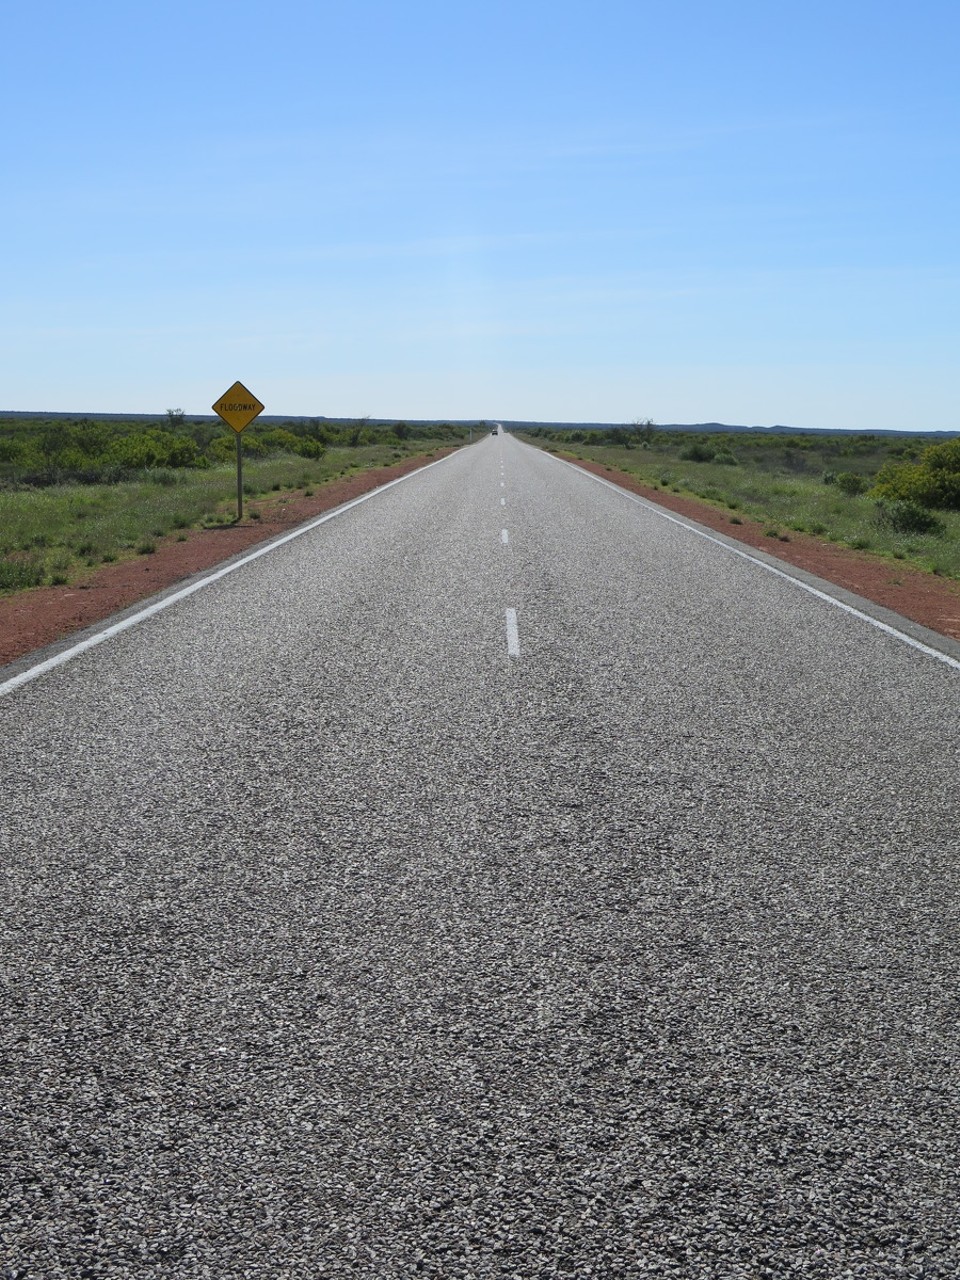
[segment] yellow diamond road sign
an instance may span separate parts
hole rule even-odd
[[[264,409],[264,405],[238,380],[229,389],[211,408],[239,435]]]

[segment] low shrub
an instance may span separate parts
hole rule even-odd
[[[0,590],[15,590],[39,586],[43,580],[43,568],[32,559],[26,558],[0,557]]]
[[[683,460],[698,462],[713,462],[717,456],[715,450],[708,445],[700,443],[693,443],[680,451],[679,457]]]
[[[904,499],[887,502],[877,501],[876,523],[881,527],[899,533],[914,533],[941,536],[945,531],[945,524],[926,507],[918,502]]]
[[[869,486],[869,482],[864,476],[851,472],[840,472],[835,475],[834,480],[836,487],[849,496],[854,496],[865,493]]]

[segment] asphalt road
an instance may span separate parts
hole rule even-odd
[[[0,1008],[0,1280],[384,1277],[950,1278],[960,1275],[958,766],[960,665],[952,665],[513,439],[486,437],[0,698]]]

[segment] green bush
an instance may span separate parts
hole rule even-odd
[[[694,443],[681,450],[679,457],[683,460],[699,462],[710,462],[715,460],[716,453],[710,446],[700,443]]]
[[[849,496],[855,496],[866,492],[869,486],[868,480],[860,474],[849,472],[840,472],[835,475],[834,480],[836,487]]]
[[[922,452],[920,462],[932,471],[960,474],[960,437],[946,442],[930,446]]]
[[[208,447],[208,454],[213,460],[223,462],[233,460],[236,456],[236,437],[232,434],[229,436],[223,435],[214,439]],[[244,431],[240,436],[242,455],[246,457],[264,457],[270,452],[269,448],[260,438],[248,431]]]
[[[159,429],[152,429],[147,431],[121,437],[111,442],[103,456],[103,463],[129,470],[145,470],[155,468],[170,468],[202,466],[207,464],[193,439]]]
[[[300,438],[293,433],[282,428],[276,428],[261,432],[260,438],[265,447],[271,452],[281,452],[296,453]]]
[[[876,522],[881,528],[886,528],[898,533],[914,533],[940,536],[946,531],[942,521],[927,508],[919,503],[909,500],[896,500],[891,502],[877,502]]]
[[[874,496],[883,501],[915,503],[927,508],[960,509],[960,438],[925,448],[917,462],[894,463],[890,461],[880,469],[873,491]]]
[[[326,452],[326,447],[320,442],[307,437],[298,438],[298,444],[295,452],[300,456],[310,458],[316,460],[323,458]]]
[[[323,457],[326,451],[325,445],[319,441],[308,436],[298,435],[282,427],[260,433],[259,439],[267,452],[284,452],[300,456],[316,459]]]

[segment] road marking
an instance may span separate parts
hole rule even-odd
[[[60,652],[0,684],[0,697],[36,679],[84,652],[127,630],[263,556],[345,513],[358,505],[455,457],[458,453],[452,453],[366,493],[269,542],[236,561],[212,572],[207,576]]]
[[[924,654],[960,671],[960,660],[930,646],[851,605],[778,568],[735,546],[719,537],[696,528],[691,524],[647,500],[554,455],[546,454],[549,458],[602,485],[658,516],[719,547],[740,558],[744,559],[840,610],[855,617]]]
[[[501,540],[504,545],[508,545],[509,540],[508,531],[505,527],[501,532]]]
[[[516,610],[508,608],[505,612],[507,643],[508,656],[516,657],[520,657],[520,649],[518,627]]]
[[[506,502],[505,497],[501,497],[500,501],[501,505],[501,506],[505,506]]]

